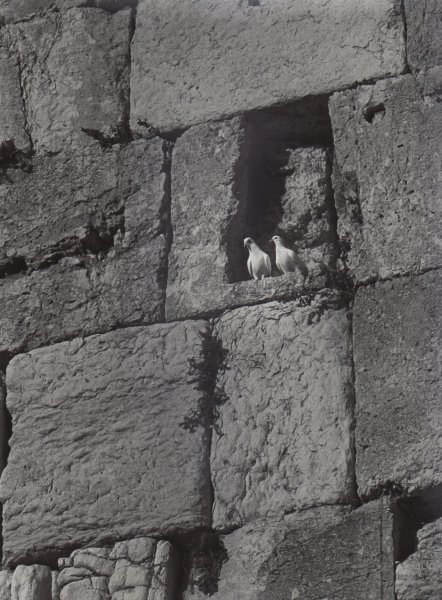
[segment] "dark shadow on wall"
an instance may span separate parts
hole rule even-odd
[[[395,504],[395,526],[394,539],[395,561],[402,562],[417,550],[418,541],[417,538],[417,533],[423,526],[436,520],[442,517],[442,484],[431,488],[424,490],[413,496],[398,498]]]

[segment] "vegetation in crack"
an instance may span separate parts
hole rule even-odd
[[[189,374],[191,381],[201,393],[202,392],[198,409],[186,416],[180,425],[187,430],[193,432],[200,426],[206,427],[214,430],[220,433],[217,427],[217,422],[219,415],[219,408],[226,402],[227,397],[223,389],[217,387],[217,379],[219,371],[226,367],[227,352],[223,347],[221,341],[213,335],[213,331],[209,329],[202,334],[202,356],[199,360],[191,359],[189,363]]]

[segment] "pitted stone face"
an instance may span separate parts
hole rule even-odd
[[[357,281],[369,281],[377,277],[386,278],[401,274],[418,273],[426,269],[442,265],[442,246],[440,236],[440,223],[442,219],[440,153],[440,123],[442,119],[442,105],[438,100],[438,84],[428,76],[419,80],[410,74],[334,94],[330,100],[330,114],[334,131],[335,149],[334,184],[339,236],[345,253],[350,275]]]
[[[442,284],[440,270],[409,278],[402,278],[357,290],[354,308],[354,353],[356,396],[356,472],[359,494],[368,499],[383,489],[395,488],[410,493],[442,484],[442,452],[441,448],[442,414],[440,403],[442,386],[439,375],[442,322],[440,303]]]
[[[64,549],[89,542],[149,533],[171,532],[207,526],[210,522],[209,441],[204,421],[190,430],[183,425],[187,415],[199,411],[203,396],[190,376],[191,364],[202,360],[202,336],[207,328],[204,322],[187,322],[141,328],[130,328],[57,345],[18,356],[10,364],[7,371],[8,407],[12,415],[13,429],[8,465],[3,473],[1,490],[4,501],[4,557],[8,563],[16,563],[28,556],[60,556]],[[83,560],[77,567],[87,566]]]
[[[83,147],[98,139],[118,139],[126,126],[129,98],[129,49],[131,30],[131,13],[129,8],[112,14],[92,8],[74,8],[66,12],[49,12],[15,24],[7,25],[1,30],[0,45],[9,48],[16,60],[16,67],[21,87],[21,102],[14,105],[18,116],[26,117],[25,126],[32,142],[33,150],[39,152],[59,152],[68,148]],[[11,91],[4,89],[11,111],[17,94],[14,86]]]
[[[168,131],[262,107],[284,103],[304,97],[344,88],[360,81],[402,73],[405,66],[403,24],[397,0],[335,0],[324,2],[317,0],[275,0],[257,3],[234,0],[218,2],[182,0],[177,4],[175,0],[140,0],[137,13],[137,23],[132,51],[131,88],[131,126],[134,131],[145,132],[150,128]]]
[[[163,140],[141,140],[103,152],[90,148],[49,157],[34,158],[30,171],[9,168],[0,184],[0,242],[5,256],[0,258],[3,273],[13,270],[16,276],[0,279],[1,327],[0,352],[15,353],[76,336],[106,331],[117,326],[147,324],[160,321],[164,312],[166,253],[168,244],[163,224],[163,211],[169,200],[165,187],[168,175],[164,170]]]
[[[325,504],[349,502],[352,496],[351,367],[349,327],[346,310],[329,310],[326,305],[315,307],[313,302],[311,307],[300,307],[293,303],[274,303],[231,311],[217,321],[214,332],[219,337],[226,352],[226,364],[219,372],[216,388],[223,395],[216,412],[211,455],[211,469],[214,491],[214,526],[222,530],[240,526],[261,517],[272,518],[296,509]]]

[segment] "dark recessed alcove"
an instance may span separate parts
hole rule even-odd
[[[227,278],[230,283],[251,279],[246,268],[247,251],[243,248],[244,237],[252,237],[265,252],[269,253],[274,263],[274,248],[270,240],[273,235],[278,234],[305,260],[313,265],[316,261],[319,269],[330,268],[330,264],[321,265],[323,255],[331,255],[324,262],[332,262],[336,243],[336,222],[331,182],[331,166],[333,146],[332,130],[328,109],[328,97],[321,96],[304,99],[283,107],[250,112],[243,117],[243,137],[240,158],[237,164],[234,191],[238,199],[238,210],[230,219],[226,232]]]
[[[400,498],[396,501],[395,512],[395,526],[394,535],[395,561],[402,562],[407,559],[417,548],[417,532],[424,526],[442,517],[442,485],[437,486],[420,492],[413,496]]]

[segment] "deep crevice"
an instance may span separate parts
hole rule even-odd
[[[360,288],[370,287],[377,284],[395,280],[397,279],[413,277],[419,277],[428,273],[442,270],[442,266],[434,266],[421,269],[414,271],[406,271],[402,273],[394,273],[386,277],[382,277],[378,275],[367,278],[365,280],[357,282],[355,285],[355,291]]]
[[[0,353],[0,432],[1,436],[0,445],[0,473],[3,471],[7,464],[10,451],[10,439],[12,435],[12,417],[7,407],[6,401],[7,397],[6,376],[6,369],[12,357],[11,353],[4,351]],[[0,553],[1,559],[3,562],[3,506],[0,507]]]
[[[32,172],[33,167],[31,160],[33,153],[32,151],[27,152],[17,149],[13,140],[4,140],[0,145],[0,184],[7,183],[13,183],[8,174],[8,169],[19,169],[28,173]]]
[[[90,137],[98,141],[102,149],[108,149],[115,145],[122,145],[130,143],[133,139],[131,132],[127,128],[127,124],[123,121],[116,129],[112,135],[108,135],[96,129],[86,128],[81,127],[81,131]],[[126,118],[124,115],[124,121]]]
[[[195,531],[178,536],[174,536],[171,541],[178,549],[182,560],[177,589],[177,599],[182,600],[186,591],[192,593],[199,590],[203,594],[210,596],[217,592],[222,565],[228,560],[228,555],[220,535],[212,531]]]
[[[409,63],[408,58],[408,26],[406,18],[405,0],[400,0],[400,12],[403,25],[404,47],[405,48],[404,52],[405,54],[404,59],[405,65],[402,74],[408,74],[412,73]]]
[[[161,170],[164,175],[163,193],[160,211],[160,233],[164,236],[166,244],[165,253],[162,264],[157,273],[157,281],[160,289],[166,294],[168,278],[169,263],[169,259],[171,248],[173,241],[173,232],[171,220],[172,184],[172,157],[174,144],[164,140],[162,145],[163,159]],[[165,322],[165,300],[163,303],[161,320]]]
[[[358,487],[356,467],[357,454],[356,435],[356,404],[357,400],[356,393],[356,375],[354,359],[354,342],[353,319],[353,313],[352,306],[348,306],[349,333],[351,346],[350,350],[351,366],[351,380],[349,388],[347,391],[347,396],[352,416],[351,429],[351,443],[352,463],[349,467],[351,471],[353,503],[354,508],[362,506],[362,500],[358,492]]]

